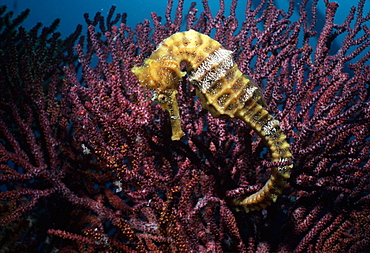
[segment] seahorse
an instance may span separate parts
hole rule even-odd
[[[181,128],[181,122],[177,99],[179,82],[181,78],[185,76],[186,72],[181,71],[180,65],[182,61],[186,63],[189,82],[195,87],[196,95],[201,99],[203,108],[209,111],[213,117],[237,118],[247,123],[261,138],[269,149],[272,161],[276,166],[272,167],[270,178],[260,190],[248,196],[242,196],[231,201],[236,207],[240,206],[247,212],[264,208],[273,203],[282,192],[287,183],[293,165],[289,163],[292,155],[289,150],[289,145],[284,134],[281,129],[277,120],[264,109],[265,105],[261,91],[251,78],[242,74],[232,56],[232,51],[225,49],[220,43],[206,35],[200,33],[193,30],[179,32],[174,34],[161,42],[142,66],[133,66],[132,71],[137,77],[141,86],[146,87],[152,94],[152,100],[158,104],[169,113],[172,129],[172,140],[179,140],[184,134]]]

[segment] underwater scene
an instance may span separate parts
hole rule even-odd
[[[58,1],[0,0],[0,253],[45,252],[339,252],[370,252],[370,0],[216,0]]]

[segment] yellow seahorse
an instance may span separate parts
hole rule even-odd
[[[249,77],[243,75],[232,58],[232,52],[223,48],[220,43],[206,35],[197,32],[193,30],[183,32],[179,32],[162,41],[141,67],[133,67],[132,71],[137,77],[141,86],[145,87],[152,92],[152,100],[161,105],[162,109],[169,111],[172,129],[172,140],[179,140],[184,134],[181,128],[181,123],[177,99],[179,80],[187,73],[181,71],[180,66],[182,62],[186,63],[190,82],[195,86],[197,96],[201,99],[203,108],[207,109],[213,117],[228,117],[241,119],[254,129],[267,145],[273,162],[285,162],[292,158],[286,138],[279,127],[279,123],[263,108],[264,104],[260,90]],[[270,177],[262,189],[252,195],[240,197],[234,200],[233,204],[243,207],[246,212],[263,208],[276,201],[277,197],[282,191],[290,175],[291,165],[283,165],[272,168]]]

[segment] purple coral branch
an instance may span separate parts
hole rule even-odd
[[[202,109],[200,100],[194,99],[194,91],[184,77],[179,88],[179,100],[183,129],[186,135],[180,142],[171,142],[168,116],[158,106],[149,101],[130,70],[134,65],[140,65],[161,41],[181,29],[184,1],[169,1],[163,23],[156,13],[152,13],[152,21],[145,20],[132,29],[125,24],[126,15],[114,15],[113,7],[105,20],[100,13],[91,21],[87,14],[88,32],[75,47],[79,62],[70,61],[65,64],[51,57],[58,43],[52,40],[50,49],[45,36],[38,38],[35,31],[27,35],[24,29],[19,31],[29,48],[36,47],[40,38],[46,48],[44,66],[40,69],[32,49],[27,51],[31,60],[21,72],[18,66],[29,58],[15,58],[15,47],[1,68],[8,75],[0,78],[1,87],[0,148],[0,182],[5,190],[0,195],[5,215],[0,218],[1,224],[22,224],[22,218],[33,215],[43,207],[52,222],[46,226],[56,248],[67,251],[167,251],[235,252],[256,251],[293,252],[343,250],[354,252],[368,249],[369,185],[370,109],[368,82],[370,78],[369,53],[370,34],[366,25],[370,14],[364,14],[365,1],[361,0],[349,13],[343,24],[334,23],[338,5],[326,1],[325,23],[319,32],[317,1],[301,3],[298,20],[293,21],[294,5],[292,0],[287,11],[279,10],[272,1],[261,1],[253,10],[252,1],[247,2],[244,22],[236,19],[237,0],[232,1],[229,16],[225,15],[226,4],[221,0],[219,11],[213,15],[206,0],[200,13],[192,3],[185,26],[210,35],[232,51],[242,73],[250,75],[263,88],[269,111],[275,115],[291,144],[294,167],[288,187],[275,203],[263,211],[246,214],[238,212],[230,203],[232,199],[258,191],[268,177],[271,166],[281,166],[286,163],[271,163],[264,144],[255,133],[241,122],[214,118]],[[65,219],[51,217],[59,209],[63,211]],[[335,52],[333,46],[340,36],[344,38]],[[45,71],[64,69],[45,76]],[[170,14],[175,8],[175,16],[173,21]],[[317,34],[317,45],[312,44]]]

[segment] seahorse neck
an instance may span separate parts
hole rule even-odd
[[[170,59],[176,62],[178,67],[180,67],[181,62],[185,62],[189,71],[197,69],[202,63],[206,59],[213,53],[217,51],[222,48],[223,49],[222,45],[218,42],[212,39],[208,36],[197,32],[193,30],[191,30],[184,32],[175,34],[165,40],[158,46],[156,50],[151,57],[155,58],[160,61],[161,59],[166,60]]]

